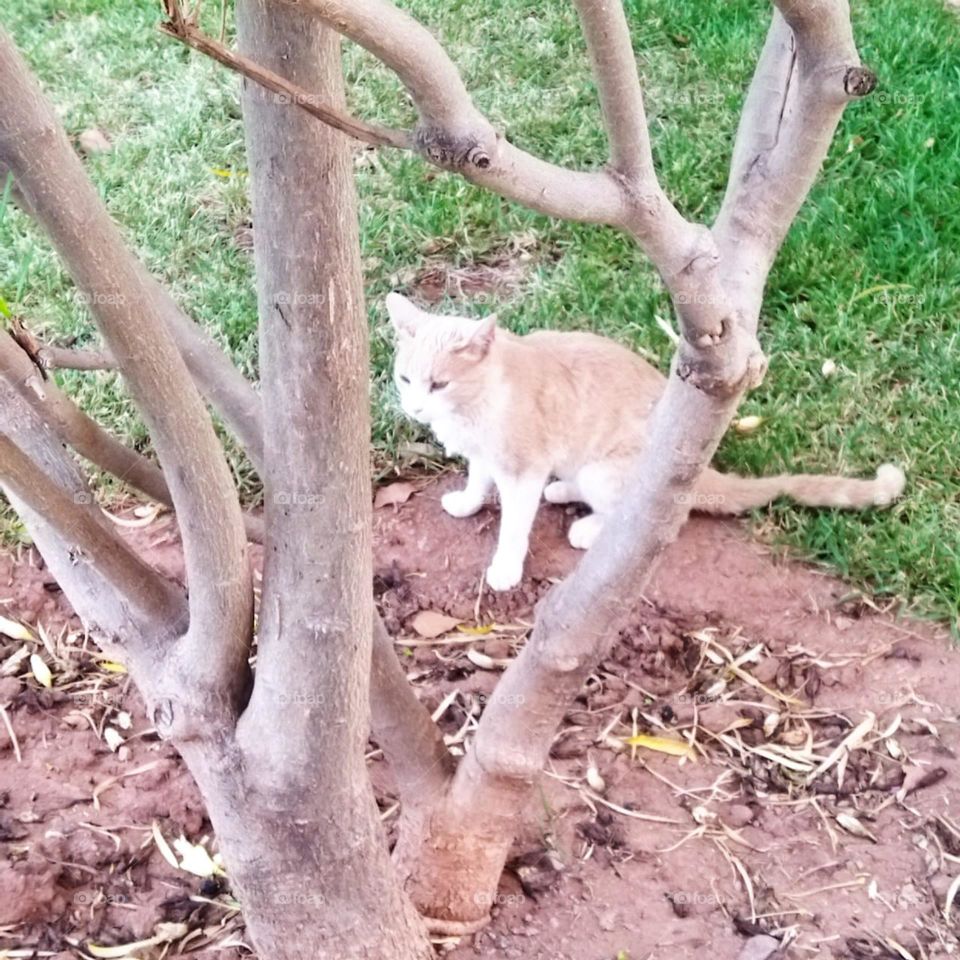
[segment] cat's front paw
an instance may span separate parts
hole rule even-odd
[[[448,492],[442,496],[441,503],[444,510],[453,517],[462,518],[471,516],[478,512],[483,505],[483,501],[476,498],[465,490]]]
[[[518,562],[495,557],[486,571],[486,583],[494,591],[506,591],[518,585],[522,579],[523,567],[522,559]]]

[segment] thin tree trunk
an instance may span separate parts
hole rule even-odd
[[[363,759],[370,722],[368,697],[372,630],[372,573],[367,324],[363,295],[351,151],[347,139],[251,84],[243,93],[243,106],[256,234],[255,255],[260,311],[260,362],[265,421],[265,547],[257,674],[252,699],[238,726],[237,737],[245,759],[248,791],[264,812],[262,829],[272,864],[283,864],[280,878],[250,854],[250,834],[228,804],[216,821],[260,955],[273,958],[419,960],[430,955],[420,919],[399,888]],[[269,67],[286,69],[337,104],[344,102],[339,37],[302,13],[261,0],[242,0],[236,8],[240,46]],[[269,898],[279,887],[310,892],[313,900]],[[233,823],[239,828],[238,844],[231,843]]]

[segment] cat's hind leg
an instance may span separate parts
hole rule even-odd
[[[575,520],[571,525],[568,532],[568,541],[573,548],[585,550],[592,546],[604,523],[604,516],[595,512]]]
[[[467,485],[464,489],[457,491],[451,491],[443,495],[441,502],[444,510],[453,517],[463,518],[471,516],[480,510],[493,486],[493,477],[489,468],[479,460],[474,459],[469,462]]]
[[[583,502],[583,495],[576,483],[568,480],[557,480],[548,484],[544,491],[544,498],[549,502],[557,504],[565,504],[579,502]]]
[[[624,479],[628,464],[620,460],[591,463],[581,468],[576,477],[576,486],[581,494],[580,499],[592,508],[592,513],[573,522],[568,532],[568,540],[575,549],[590,549],[605,521],[615,509],[622,495]]]

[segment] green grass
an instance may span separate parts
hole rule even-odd
[[[960,204],[956,176],[960,142],[960,49],[957,18],[935,1],[875,0],[854,8],[854,26],[863,57],[880,75],[879,93],[847,110],[821,178],[791,232],[770,279],[761,335],[772,360],[766,383],[746,400],[744,411],[766,418],[755,434],[727,438],[718,459],[722,468],[750,473],[809,470],[868,474],[883,460],[904,464],[911,478],[906,499],[890,511],[858,515],[775,506],[757,515],[757,529],[880,593],[908,598],[917,611],[956,620],[960,606],[960,444],[958,278],[960,274]],[[127,0],[7,0],[2,18],[54,100],[70,134],[98,125],[116,142],[113,151],[87,160],[91,175],[138,253],[192,314],[224,343],[244,370],[255,376],[256,321],[250,257],[232,239],[249,215],[235,77],[156,34],[156,7]],[[416,158],[387,151],[358,165],[363,248],[373,336],[375,446],[389,457],[415,436],[397,416],[387,388],[390,348],[383,331],[382,294],[440,259],[456,267],[497,259],[520,236],[533,252],[520,288],[493,300],[505,323],[515,329],[589,327],[643,349],[665,366],[670,347],[653,318],[670,318],[670,304],[654,273],[631,243],[611,230],[552,222],[446,176],[433,174]],[[764,33],[768,7],[752,0],[713,3],[629,1],[660,177],[683,213],[709,221],[718,209],[739,105]],[[587,167],[602,165],[606,148],[573,7],[567,0],[501,0],[497,3],[413,0],[405,4],[443,38],[479,104],[514,141],[555,161]],[[91,323],[45,241],[18,213],[8,211],[0,226],[0,295],[45,335],[93,340]],[[394,79],[364,54],[351,49],[348,62],[354,111],[385,122],[409,124],[412,111]],[[132,443],[149,444],[134,411],[112,375],[67,375],[64,380],[87,409]],[[247,493],[255,494],[248,471],[230,451]],[[839,373],[827,379],[820,373],[824,359],[835,360]]]

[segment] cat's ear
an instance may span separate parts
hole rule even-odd
[[[494,340],[496,329],[497,319],[496,314],[491,314],[481,320],[472,323],[470,331],[465,335],[456,348],[456,352],[471,359],[480,360],[487,354]]]
[[[389,317],[394,328],[398,334],[412,337],[416,335],[418,329],[424,318],[424,313],[406,297],[396,292],[392,292],[386,296],[386,305]]]

